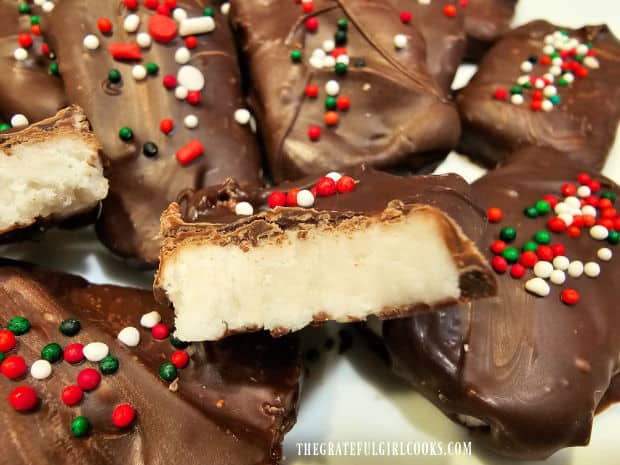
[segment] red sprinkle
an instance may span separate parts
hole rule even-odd
[[[411,22],[412,18],[412,14],[410,11],[406,10],[405,10],[400,13],[400,19],[402,23],[407,24]]]
[[[564,256],[566,252],[565,245],[558,243],[557,243],[550,245],[552,253],[554,257],[560,256]]]
[[[613,222],[613,229],[619,231],[620,231],[620,218],[615,218]]]
[[[598,225],[604,226],[607,230],[613,229],[614,224],[613,220],[609,219],[600,219],[595,223]]]
[[[101,380],[101,375],[96,369],[92,368],[85,368],[78,373],[77,380],[77,385],[84,391],[91,391],[97,388]]]
[[[73,406],[78,404],[82,400],[83,396],[83,390],[79,386],[71,385],[64,388],[61,394],[61,399],[64,404],[68,406]]]
[[[172,119],[170,118],[165,118],[160,121],[160,130],[165,134],[169,134],[174,128],[174,123]]]
[[[510,270],[510,274],[513,278],[518,279],[522,278],[525,275],[526,271],[525,267],[520,264],[515,264],[511,266]]]
[[[40,25],[38,24],[31,26],[31,33],[34,35],[40,36],[41,34],[41,32]]]
[[[0,372],[6,377],[10,379],[15,379],[19,378],[25,374],[27,370],[27,366],[25,361],[23,357],[16,355],[10,355],[3,360],[0,366]]]
[[[74,364],[79,363],[84,360],[83,349],[83,345],[79,343],[74,343],[67,346],[64,351],[64,360],[69,363]]]
[[[494,254],[500,254],[506,249],[507,245],[504,241],[500,240],[496,240],[491,244],[491,249]]]
[[[591,192],[597,192],[599,191],[601,186],[599,181],[593,180],[589,183],[588,187],[589,185]]]
[[[175,76],[170,74],[163,76],[163,84],[165,88],[171,90],[177,87],[177,80]]]
[[[199,140],[196,139],[191,141],[181,148],[176,152],[176,157],[179,162],[184,165],[189,163],[200,156],[204,153],[204,148],[202,144]]]
[[[604,210],[608,209],[613,207],[613,204],[610,199],[605,198],[601,199],[600,199],[597,205],[593,205],[593,206],[598,207]],[[595,196],[591,196],[597,199],[599,199],[599,198]]]
[[[168,326],[164,323],[159,322],[161,323],[159,323],[152,327],[151,331],[152,335],[155,339],[161,340],[165,339],[169,336],[170,332]]]
[[[314,17],[307,18],[305,22],[306,29],[311,32],[313,32],[317,30],[319,25],[319,21],[318,18],[313,16]]]
[[[315,125],[313,125],[308,128],[308,136],[310,140],[315,141],[316,141],[320,139],[321,131],[320,127]]]
[[[31,410],[35,408],[38,402],[38,397],[36,392],[33,388],[26,386],[21,386],[14,389],[10,394],[8,399],[10,404],[15,410],[20,411],[27,411]]]
[[[601,213],[601,217],[605,219],[613,219],[617,216],[617,212],[615,208],[604,208]],[[607,200],[609,199],[604,199]]]
[[[30,34],[25,33],[21,33],[18,37],[18,41],[21,47],[26,48],[28,48],[32,46],[33,40]]]
[[[305,95],[311,98],[315,98],[317,97],[319,93],[319,89],[317,85],[313,84],[308,84],[305,89]]]
[[[508,265],[506,259],[499,255],[498,255],[493,258],[492,262],[492,266],[494,270],[498,273],[504,273],[507,269]]]
[[[169,17],[164,15],[157,14],[150,17],[148,24],[148,31],[155,41],[162,43],[166,43],[169,42],[175,38],[177,34],[177,23]]]
[[[156,9],[156,13],[160,15],[169,16],[170,16],[170,8],[165,4],[159,4]]]
[[[566,197],[568,196],[572,196],[576,195],[577,191],[577,189],[575,185],[571,183],[567,183],[562,185],[561,190],[562,194]]]
[[[304,13],[309,13],[313,11],[314,9],[314,3],[311,1],[304,1],[306,2],[302,2],[302,9]]]
[[[333,111],[327,111],[324,116],[324,120],[325,124],[329,126],[333,126],[337,125],[339,120],[339,116],[337,112]]]
[[[177,4],[177,0],[164,0],[164,4],[170,8],[171,9],[172,9],[176,8]]]
[[[581,234],[581,229],[575,226],[571,225],[567,230],[567,234],[572,238],[576,238],[580,236]]]
[[[269,207],[273,209],[274,208],[278,206],[285,206],[286,204],[286,194],[280,191],[274,191],[269,195],[268,199],[268,203]]]
[[[531,251],[526,251],[521,254],[520,259],[519,261],[522,266],[528,268],[533,268],[534,266],[538,261],[538,257],[535,252]]]
[[[455,17],[457,13],[456,7],[453,5],[449,4],[449,5],[444,6],[443,11],[445,16],[450,17]]]
[[[186,100],[189,104],[194,106],[198,105],[201,101],[201,95],[200,91],[194,90],[190,90],[187,95]]]
[[[577,177],[577,179],[580,184],[587,185],[591,180],[591,178],[589,174],[585,173],[580,173]]]
[[[562,302],[568,305],[572,305],[576,304],[579,300],[580,298],[579,294],[576,290],[572,289],[564,289],[561,294],[561,298]]]
[[[489,221],[489,222],[494,223],[500,222],[503,216],[503,213],[501,209],[496,207],[492,207],[487,210],[487,217]]]
[[[539,100],[533,100],[530,105],[532,110],[535,111],[540,111],[542,108],[542,102]]]
[[[573,221],[571,225],[579,228],[583,227],[584,223],[583,215],[573,215]]]
[[[551,58],[552,57],[544,55],[546,56],[542,56],[539,61],[540,64],[545,66],[551,64]]]
[[[175,367],[180,369],[184,368],[188,365],[189,361],[189,357],[188,353],[184,350],[176,350],[171,356],[171,362]]]
[[[40,47],[41,54],[48,56],[50,51],[49,46],[47,43],[42,43]]]
[[[336,194],[337,192],[336,182],[332,179],[328,177],[323,177],[317,182],[316,186],[317,190],[317,194],[320,196],[330,196]]]
[[[552,261],[553,257],[553,252],[551,247],[547,245],[538,245],[536,253],[539,259],[545,261]]]
[[[566,224],[561,218],[557,217],[553,217],[548,221],[547,225],[550,230],[557,233],[561,233],[567,229],[567,225]]]
[[[135,409],[128,404],[121,404],[116,407],[113,411],[112,416],[112,422],[115,427],[120,428],[125,428],[129,426],[134,422],[136,415]]]
[[[289,190],[286,196],[286,202],[287,206],[292,207],[298,206],[297,205],[297,195],[300,190],[301,189],[296,188]]]
[[[110,20],[106,18],[99,18],[97,21],[97,26],[101,33],[106,34],[110,33],[112,30],[112,24]]]
[[[153,10],[155,10],[159,4],[159,0],[144,0],[144,4],[146,8]]]
[[[543,200],[547,201],[553,209],[556,206],[559,201],[558,197],[554,195],[548,194],[550,195],[545,195],[543,198]]]
[[[138,5],[138,1],[136,0],[123,0],[124,4],[129,10],[133,10],[137,9]]]
[[[350,98],[345,96],[339,96],[337,99],[336,104],[338,109],[342,111],[345,111],[349,109],[350,105]]]
[[[532,96],[533,100],[540,101],[542,101],[544,96],[542,90],[535,90]]]
[[[185,38],[185,46],[189,49],[193,49],[197,47],[198,43],[198,39],[194,36],[189,36]]]
[[[16,343],[16,338],[14,333],[8,330],[4,329],[0,331],[0,353],[5,353],[11,351],[15,347]]]
[[[138,45],[134,43],[112,43],[108,45],[108,49],[113,58],[119,60],[141,60],[141,51]]]
[[[355,188],[355,181],[352,177],[348,176],[343,176],[337,181],[336,186],[339,193],[345,193],[353,191]]]
[[[508,93],[506,89],[502,88],[496,88],[494,92],[494,98],[497,100],[506,100],[508,96]]]
[[[335,58],[337,58],[342,55],[347,55],[347,49],[344,47],[336,47],[331,53],[331,55]]]

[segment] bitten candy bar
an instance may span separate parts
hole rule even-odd
[[[350,171],[348,176],[332,173],[322,178],[307,179],[271,190],[246,191],[231,179],[222,185],[186,194],[162,214],[163,245],[155,287],[159,297],[175,306],[178,336],[187,340],[215,340],[234,333],[266,329],[276,336],[297,330],[311,323],[333,320],[346,322],[363,320],[373,314],[385,318],[399,317],[460,301],[494,294],[494,280],[487,265],[468,236],[479,234],[484,225],[480,212],[470,203],[467,184],[458,176],[398,177],[361,167]]]

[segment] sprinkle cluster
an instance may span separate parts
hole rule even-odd
[[[74,365],[82,364],[85,360],[94,364],[99,368],[88,367],[82,368],[77,374],[75,383],[64,388],[61,394],[61,402],[70,408],[82,402],[86,393],[96,390],[101,383],[102,375],[112,375],[119,369],[119,360],[111,354],[108,346],[102,342],[95,341],[86,344],[72,343],[63,348],[56,342],[52,342],[42,347],[39,358],[30,365],[30,374],[33,379],[41,381],[51,377],[53,365],[62,362]],[[26,360],[17,353],[18,345],[17,337],[24,337],[32,328],[29,320],[19,315],[9,320],[6,329],[0,330],[0,371],[7,379],[15,381],[22,380],[27,376],[28,368]],[[9,403],[15,410],[25,412],[35,410],[40,401],[36,389],[27,385],[20,385],[11,391],[8,399]],[[134,408],[128,404],[120,404],[113,409],[111,421],[114,426],[121,429],[130,426],[134,421],[136,413]],[[71,434],[76,437],[86,436],[92,429],[89,420],[83,416],[76,416],[72,421],[70,427]],[[75,319],[66,319],[59,326],[59,332],[67,337],[75,337],[81,330],[81,323]]]
[[[570,37],[566,31],[560,30],[545,36],[541,56],[532,56],[521,63],[520,69],[523,74],[517,78],[515,85],[510,89],[499,87],[494,90],[494,98],[498,100],[508,100],[515,105],[522,105],[525,101],[526,94],[530,94],[530,108],[534,111],[543,111],[548,112],[561,103],[558,87],[568,87],[577,79],[587,78],[590,69],[599,69],[599,62],[591,43],[582,43],[578,39]],[[545,68],[539,73],[534,73],[535,65],[539,65]]]
[[[457,16],[458,11],[456,5],[451,3],[447,3],[442,9],[443,14],[448,18],[453,18]],[[401,11],[399,16],[402,23],[409,24],[413,20],[413,16],[410,10],[406,10]],[[458,3],[462,8],[466,8],[468,5],[468,0],[459,0]],[[423,5],[429,5],[431,2],[431,0],[417,0],[417,3]]]
[[[501,228],[498,239],[493,242],[490,247],[493,254],[492,266],[499,275],[509,270],[510,275],[516,279],[523,278],[530,269],[535,277],[525,282],[525,288],[528,292],[543,297],[549,295],[551,289],[549,283],[562,286],[566,281],[567,277],[578,278],[584,275],[590,278],[597,278],[601,272],[601,265],[595,260],[584,263],[577,259],[569,258],[566,254],[566,247],[561,243],[552,243],[552,234],[565,234],[572,238],[577,238],[586,233],[594,240],[601,242],[605,241],[610,245],[617,245],[620,241],[620,216],[614,206],[616,194],[610,191],[602,192],[600,183],[585,172],[578,175],[576,183],[566,183],[561,186],[561,195],[548,194],[534,204],[524,207],[523,215],[530,219],[547,218],[546,228],[538,231],[522,245],[520,249],[513,245],[517,237],[517,229],[511,226]],[[579,293],[574,289],[563,289],[560,298],[566,305],[573,305],[579,301]],[[500,223],[504,214],[497,206],[487,210],[487,218],[492,223]],[[598,261],[605,262],[611,260],[614,254],[609,247],[600,247],[596,253]]]

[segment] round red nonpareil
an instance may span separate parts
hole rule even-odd
[[[76,364],[84,360],[83,349],[83,345],[79,343],[71,344],[65,348],[63,356],[65,361],[72,364]]]
[[[21,377],[26,374],[27,370],[27,366],[25,361],[23,357],[16,355],[10,355],[4,359],[0,365],[0,372],[6,377],[10,379],[16,379]]]
[[[64,404],[68,406],[72,406],[78,404],[82,400],[83,396],[83,390],[79,386],[71,385],[64,388],[61,394],[61,399]]]
[[[117,406],[114,410],[112,414],[112,422],[115,427],[120,428],[125,428],[129,426],[134,422],[136,415],[135,409],[131,405],[127,404],[122,404]]]
[[[101,380],[101,376],[99,372],[92,368],[86,368],[81,370],[77,377],[77,385],[84,391],[91,391],[97,388]]]
[[[0,331],[0,352],[5,353],[11,351],[15,347],[16,343],[16,338],[14,334],[8,330],[4,329]]]
[[[35,390],[28,386],[19,386],[11,391],[8,400],[10,404],[15,410],[20,411],[28,411],[32,410],[37,406],[38,400],[38,396]]]

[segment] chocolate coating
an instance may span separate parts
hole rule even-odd
[[[31,123],[52,116],[67,104],[61,78],[48,73],[48,67],[52,62],[49,58],[42,55],[40,49],[43,39],[39,36],[31,34],[34,44],[28,49],[29,57],[24,61],[17,61],[13,55],[15,49],[20,47],[18,37],[20,33],[30,33],[30,15],[18,13],[18,0],[0,0],[0,70],[0,86],[3,90],[0,94],[0,115],[9,122],[13,114],[23,113]],[[41,8],[31,3],[32,14],[41,14]]]
[[[494,43],[510,30],[510,26],[518,0],[468,0],[465,22],[465,27],[467,38],[466,58],[471,61],[478,61]]]
[[[600,69],[590,69],[587,77],[577,79],[568,87],[556,86],[562,102],[551,111],[533,111],[530,107],[531,90],[525,93],[526,101],[521,105],[514,105],[507,101],[496,100],[493,95],[497,88],[511,89],[520,75],[527,74],[520,70],[521,63],[531,56],[541,56],[545,36],[561,28],[544,21],[535,21],[510,32],[491,49],[481,62],[479,70],[467,87],[462,90],[457,99],[463,126],[463,134],[458,151],[471,156],[488,166],[492,166],[509,156],[514,151],[529,145],[550,148],[566,153],[568,157],[590,163],[596,170],[602,167],[615,136],[620,110],[615,103],[620,97],[620,44],[606,26],[590,26],[575,30],[565,29],[571,37],[577,38],[581,42],[591,42],[597,53],[596,57],[600,63]],[[548,66],[537,64],[531,74],[538,77],[546,72]]]
[[[478,441],[501,455],[525,459],[542,459],[564,447],[586,445],[589,441],[593,416],[610,385],[612,378],[620,373],[620,316],[616,304],[620,294],[616,284],[618,273],[618,256],[605,263],[597,259],[597,248],[609,246],[616,255],[618,248],[590,238],[586,228],[579,238],[554,235],[552,241],[566,245],[566,256],[573,260],[600,262],[601,274],[596,278],[568,278],[564,286],[552,285],[550,296],[543,298],[534,296],[524,289],[525,280],[534,276],[531,271],[521,280],[505,275],[498,278],[498,296],[434,313],[384,323],[383,334],[396,372],[409,381],[450,418],[456,421],[459,414],[470,415],[488,424],[471,431]],[[563,183],[575,181],[578,173],[591,171],[588,166],[567,161],[563,154],[539,149],[527,149],[517,155],[505,166],[491,172],[473,185],[473,194],[482,207],[500,207],[505,215],[501,223],[491,225],[478,244],[491,260],[489,247],[504,226],[511,225],[517,229],[517,248],[538,230],[545,229],[547,218],[529,219],[523,213],[524,206],[531,205],[548,193],[558,194]],[[568,306],[560,301],[560,292],[565,288],[577,289],[581,299],[576,305]],[[618,193],[618,186],[602,178],[602,189]]]
[[[250,99],[266,149],[272,176],[276,182],[295,179],[318,172],[325,172],[364,162],[379,168],[403,167],[415,170],[435,163],[453,147],[460,130],[453,105],[443,96],[443,92],[427,71],[424,38],[414,26],[401,24],[397,10],[387,3],[362,0],[315,0],[313,12],[304,16],[301,5],[294,2],[240,0],[231,2],[231,21],[238,35],[251,86]],[[333,39],[340,19],[348,20],[346,49],[350,59],[347,74],[337,75],[333,69],[318,69],[307,63],[314,50],[322,47],[324,40]],[[338,126],[327,127],[324,122],[326,92],[324,86],[331,79],[340,83],[340,95],[350,97],[351,107],[347,112],[341,112]],[[306,84],[317,84],[320,94],[314,99],[304,96]],[[400,50],[394,47],[394,36],[398,34],[408,35],[408,44]],[[305,19],[311,17],[319,19],[318,31],[311,33],[306,30]],[[314,124],[321,128],[320,140],[311,141],[307,132]],[[290,56],[294,49],[302,50],[302,62],[293,63]]]
[[[38,382],[29,376],[17,382],[5,380],[0,384],[1,402],[6,402],[9,392],[18,385],[29,385],[37,390],[41,405],[33,412],[20,414],[4,403],[0,423],[8,441],[3,450],[4,463],[31,465],[48,464],[138,464],[203,463],[227,465],[274,464],[280,461],[282,437],[295,422],[300,372],[299,343],[293,338],[272,339],[264,333],[235,337],[216,344],[195,344],[186,349],[191,355],[189,365],[179,371],[179,379],[169,385],[158,377],[159,366],[176,350],[168,341],[157,341],[139,323],[141,315],[157,309],[167,324],[171,322],[170,311],[155,304],[151,291],[91,284],[79,277],[35,268],[4,260],[0,268],[0,312],[3,323],[15,315],[25,316],[33,324],[30,332],[18,338],[17,352],[30,364],[39,358],[41,347],[53,341],[64,347],[70,343],[105,342],[121,364],[116,374],[102,376],[100,387],[86,395],[78,407],[68,407],[61,402],[60,395],[64,387],[75,383],[75,377],[82,368],[97,365],[87,362],[75,367],[63,362],[53,364],[53,377]],[[120,403],[130,403],[137,411],[136,424],[126,429],[117,429],[111,424],[112,409]],[[89,437],[82,439],[71,438],[68,425],[76,415],[85,415],[93,426]],[[124,326],[136,326],[141,334],[141,343],[135,348],[124,347],[115,337]],[[68,318],[77,318],[83,327],[76,337],[63,336],[58,329],[60,322]]]
[[[390,0],[399,11],[409,11],[412,15],[411,24],[420,30],[426,44],[426,63],[429,72],[445,92],[449,93],[456,72],[463,59],[466,45],[465,24],[469,9],[460,7],[458,0],[434,0],[427,4],[421,3],[416,0]],[[444,14],[444,8],[449,5],[453,5],[456,9],[456,16],[451,17]]]
[[[132,76],[132,69],[136,62],[123,62],[113,59],[107,48],[110,43],[135,43],[137,34],[125,32],[122,21],[129,12],[121,1],[69,0],[59,3],[46,20],[45,28],[57,54],[69,98],[83,107],[110,163],[106,173],[112,186],[96,228],[101,240],[115,253],[134,262],[152,265],[156,263],[159,249],[158,230],[160,213],[184,188],[196,188],[221,182],[228,176],[234,176],[242,182],[256,184],[261,180],[260,159],[255,139],[248,125],[242,126],[234,121],[234,111],[243,106],[237,58],[226,17],[217,11],[214,18],[216,25],[214,32],[197,36],[198,46],[191,51],[189,64],[199,69],[205,79],[201,103],[195,106],[175,98],[173,90],[166,90],[162,83],[163,76],[170,74],[176,76],[180,66],[174,59],[175,51],[184,45],[184,39],[178,35],[165,45],[154,41],[150,47],[142,50],[142,66],[151,61],[159,66],[158,74],[137,82]],[[192,139],[200,139],[206,152],[188,165],[180,165],[174,154]],[[202,16],[202,3],[196,0],[177,1],[178,7],[185,9],[189,17]],[[84,49],[82,42],[85,34],[96,34],[100,40],[100,48],[92,51]],[[146,32],[148,21],[154,12],[141,5],[137,11],[141,21],[138,32]],[[112,20],[113,30],[110,36],[99,33],[96,23],[100,17]],[[167,136],[158,128],[163,118],[173,118],[175,130]],[[143,155],[143,144],[152,141],[158,148],[158,155],[150,158]],[[184,126],[184,116],[195,114],[200,122],[197,128],[189,129]],[[108,72],[114,68],[120,70],[122,78],[118,85],[108,82]],[[121,127],[129,127],[133,132],[133,139],[127,142],[118,138]]]

